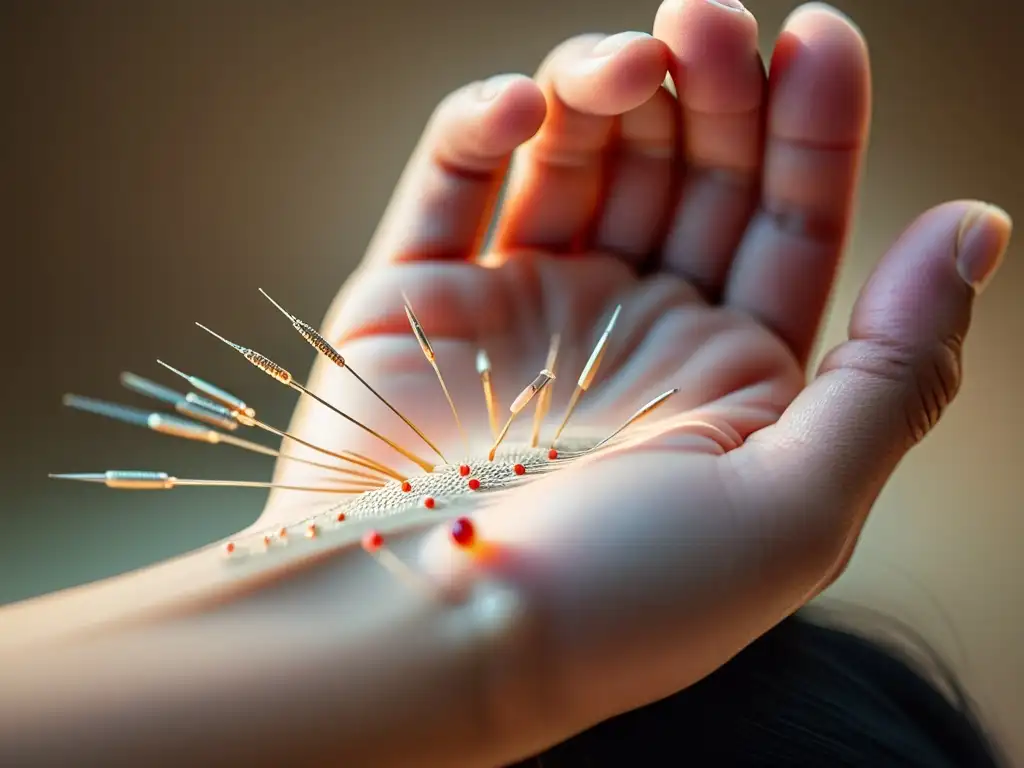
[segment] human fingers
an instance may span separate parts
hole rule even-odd
[[[669,90],[660,87],[649,100],[619,117],[605,167],[607,177],[592,240],[588,244],[588,250],[619,255],[634,267],[640,268],[658,248],[663,236],[669,208],[677,184],[678,148],[677,136],[679,125],[676,103]]]
[[[424,260],[464,260],[473,257],[488,226],[489,217],[513,149],[536,133],[543,121],[546,108],[542,92],[530,78],[512,73],[464,86],[446,97],[435,111],[402,176],[393,197],[364,258],[367,265]]]
[[[793,404],[778,424],[759,431],[726,453],[704,435],[680,427],[630,450],[597,454],[518,490],[473,515],[481,553],[454,558],[442,534],[426,540],[421,557],[428,570],[481,584],[498,585],[517,598],[525,623],[537,630],[516,647],[516,684],[526,701],[523,711],[542,713],[520,722],[518,732],[542,747],[610,716],[662,697],[698,681],[811,598],[835,572],[870,504],[901,456],[924,434],[954,393],[959,379],[959,342],[966,333],[976,287],[990,277],[1008,241],[1009,220],[998,210],[967,201],[943,205],[922,216],[882,261],[854,309],[850,340],[827,359],[820,376]]]
[[[768,123],[759,208],[739,247],[726,284],[725,303],[750,313],[778,334],[802,363],[810,356],[849,227],[862,152],[867,140],[870,105],[870,78],[867,48],[859,31],[841,14],[818,2],[800,7],[785,24],[772,57],[768,101]]]
[[[538,248],[561,253],[580,249],[591,234],[602,199],[606,175],[606,157],[613,144],[616,117],[644,105],[659,89],[667,71],[667,52],[663,44],[643,32],[625,32],[610,36],[586,35],[570,39],[554,50],[538,71],[537,78],[548,100],[548,113],[539,133],[516,152],[503,212],[494,237],[494,249],[499,252]]]
[[[933,428],[959,389],[962,377],[962,351],[976,294],[997,269],[1007,246],[1011,228],[1009,217],[994,206],[960,200],[935,207],[916,220],[878,265],[855,304],[849,328],[849,340],[828,353],[815,379],[791,405],[776,424],[752,436],[743,447],[728,455],[752,489],[806,529],[815,530],[834,564],[824,578],[831,580],[846,564],[872,503],[903,456]]]
[[[734,253],[754,207],[760,173],[763,128],[764,68],[757,50],[757,25],[753,16],[734,0],[665,0],[658,12],[654,27],[655,36],[664,41],[672,51],[670,70],[676,87],[682,130],[683,185],[663,245],[662,267],[688,280],[710,297],[719,296]]]

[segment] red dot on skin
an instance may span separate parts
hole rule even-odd
[[[459,518],[453,522],[450,530],[451,538],[456,545],[462,547],[468,547],[472,545],[475,539],[475,529],[472,521],[467,518]]]
[[[278,532],[279,539],[280,538],[286,538],[287,536],[287,528],[282,527]]]
[[[317,533],[317,528],[315,524],[308,524],[306,531],[306,535],[311,538],[315,537]]]
[[[411,490],[411,484],[407,481],[403,481],[401,485],[401,490],[404,492],[410,492]]]
[[[265,547],[267,547],[271,546],[271,537],[265,535],[263,538],[263,543]]]
[[[478,478],[471,478],[468,482],[468,488],[473,491],[479,490],[481,484]]]
[[[236,548],[234,542],[228,542],[225,546],[225,550],[228,554],[233,554]]]
[[[339,512],[336,517],[337,522],[343,522],[345,521],[346,517],[345,513],[341,512]]]
[[[548,453],[548,456],[549,460],[554,460],[558,458],[558,451],[555,449],[550,449]]]
[[[469,475],[470,471],[470,467],[464,464],[459,466],[459,471],[460,475],[464,477]]]
[[[513,468],[516,475],[521,475],[525,474],[526,470],[523,464],[515,464]]]
[[[369,531],[362,537],[362,548],[368,552],[377,552],[383,545],[383,537],[378,531]]]
[[[428,509],[433,509],[435,506],[435,501],[433,497],[428,496],[423,499],[423,506]]]

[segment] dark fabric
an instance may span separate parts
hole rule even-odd
[[[772,767],[877,768],[994,768],[1003,764],[978,725],[953,678],[940,681],[955,694],[946,696],[900,655],[852,633],[815,624],[801,617],[792,617],[773,629],[712,675],[678,694],[605,722],[513,768],[579,768],[684,766],[688,768]]]

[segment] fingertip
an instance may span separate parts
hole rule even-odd
[[[851,337],[865,339],[891,338],[905,347],[966,337],[970,324],[972,297],[993,275],[1000,262],[1009,237],[1008,220],[999,208],[973,200],[954,200],[933,207],[916,218],[881,259],[862,291],[854,307],[850,328]]]
[[[507,140],[501,143],[510,145],[503,151],[510,151],[536,133],[540,128],[546,116],[547,106],[542,90],[532,78],[522,74],[502,74],[483,81],[476,90],[476,94],[487,113],[483,128],[484,132],[493,136],[506,136]]]
[[[1012,219],[1006,211],[990,203],[975,202],[961,220],[957,235],[956,252],[956,266],[961,278],[973,288],[976,294],[980,294],[994,276],[1002,262],[1007,250],[1012,230]]]
[[[534,109],[543,111],[545,105],[542,89],[531,77],[516,72],[496,75],[479,83],[476,90],[477,95],[482,103],[491,103],[500,108]]]
[[[644,32],[628,31],[605,37],[588,36],[586,45],[581,40],[554,64],[551,78],[554,89],[560,99],[569,107],[581,113],[605,116],[619,115],[640,106],[655,94],[668,72],[669,51],[661,41]]]
[[[771,118],[773,133],[804,141],[841,145],[859,143],[865,131],[870,108],[870,66],[867,46],[863,35],[848,17],[824,3],[808,3],[798,8],[786,19],[772,55],[770,78],[773,88]]]
[[[458,172],[489,173],[502,163],[507,155],[537,132],[542,124],[546,113],[545,99],[538,85],[526,75],[513,73],[499,75],[465,86],[452,94],[440,104],[428,134],[433,144],[432,156],[437,162]]]
[[[866,41],[859,27],[848,15],[827,3],[821,2],[807,2],[794,9],[786,18],[783,23],[783,28],[794,27],[798,25],[805,25],[809,28],[833,26],[837,27],[841,26],[848,30],[852,31],[862,46],[866,47]]]
[[[730,0],[666,0],[658,10],[653,27],[655,37],[666,42],[673,58],[673,76],[683,81],[676,84],[690,109],[700,112],[721,112],[736,113],[755,109],[762,100],[763,67],[757,54],[758,26],[756,18],[745,9],[733,7]]]
[[[810,48],[820,49],[825,48],[836,51],[849,59],[851,63],[866,63],[868,56],[868,49],[865,36],[851,18],[826,3],[812,2],[800,6],[788,15],[782,25],[782,34],[791,36]]]
[[[756,30],[757,22],[752,13],[739,0],[664,0],[657,10],[654,23],[655,36],[661,38],[661,33],[675,29],[685,29],[698,15],[709,20],[715,20],[722,24],[733,24]]]

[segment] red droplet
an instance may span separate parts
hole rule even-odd
[[[344,522],[346,518],[346,516],[344,512],[339,512],[336,518],[337,522]]]
[[[428,509],[433,509],[435,506],[435,501],[433,497],[428,496],[423,499],[423,506]]]
[[[524,465],[518,463],[514,465],[513,469],[516,475],[521,475],[525,474],[526,470]]]
[[[411,484],[407,481],[403,481],[401,485],[401,490],[404,492],[410,492],[411,490]]]
[[[271,538],[268,534],[263,537],[263,544],[266,548],[271,546]]]
[[[548,455],[549,460],[554,460],[558,458],[558,452],[557,450],[553,448],[549,450]]]
[[[225,546],[225,550],[227,554],[231,554],[235,552],[236,546],[234,542],[228,542]]]
[[[362,546],[364,550],[372,553],[378,551],[383,545],[383,537],[378,531],[368,531],[362,538]]]
[[[464,477],[469,475],[471,470],[468,465],[462,464],[464,465],[460,465],[459,470],[460,475]]]
[[[458,519],[453,522],[450,530],[451,538],[457,546],[464,547],[468,547],[472,545],[475,540],[475,529],[471,520],[463,517]]]
[[[468,488],[473,491],[479,490],[481,484],[478,478],[471,478],[468,482]]]
[[[286,538],[288,533],[287,528],[283,527],[279,529],[278,534],[279,538]]]
[[[315,523],[310,523],[306,529],[306,533],[307,537],[312,538],[316,536],[317,532],[317,528]]]

